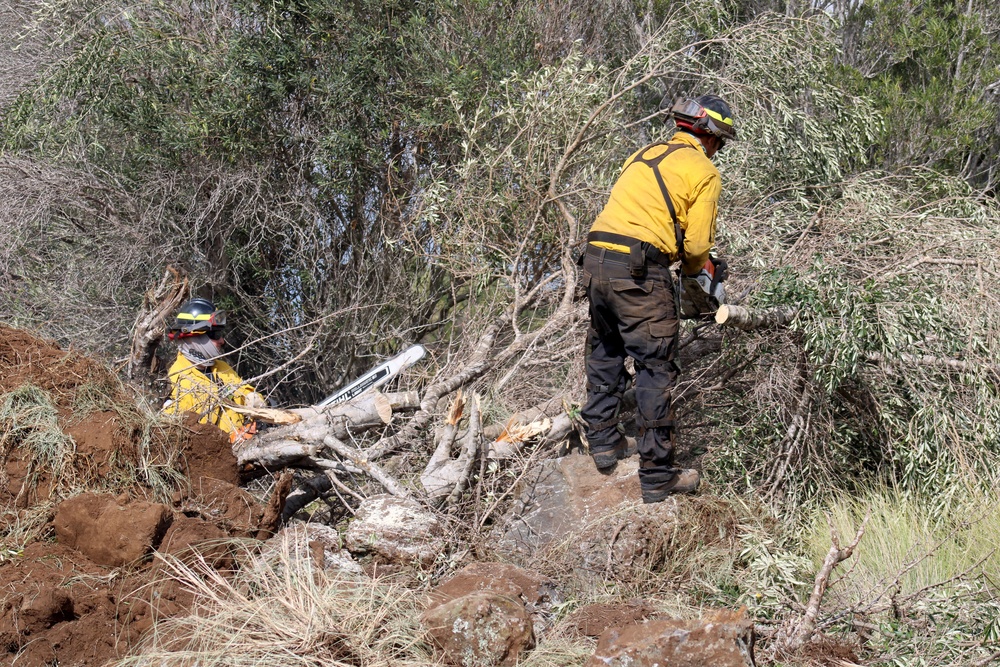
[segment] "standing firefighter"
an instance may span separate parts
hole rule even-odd
[[[179,342],[178,357],[167,372],[172,386],[170,399],[164,407],[164,412],[174,414],[189,412],[199,414],[201,423],[213,423],[229,435],[234,444],[247,440],[256,432],[256,423],[231,408],[227,404],[250,407],[264,407],[265,399],[250,386],[246,384],[230,365],[218,358],[222,353],[224,342],[225,312],[216,310],[212,302],[202,298],[193,298],[182,306],[169,330],[168,337]]]
[[[639,429],[638,450],[641,460],[639,476],[644,503],[662,502],[669,494],[696,492],[701,479],[697,470],[676,468],[674,463],[675,431],[670,395],[678,374],[676,362],[680,307],[686,317],[704,315],[723,298],[720,282],[724,277],[724,264],[708,256],[714,242],[717,205],[721,189],[720,175],[710,159],[737,135],[729,104],[712,94],[678,102],[671,111],[678,129],[669,142],[645,146],[626,161],[607,203],[588,234],[582,279],[590,304],[589,355],[587,359],[588,399],[581,413],[587,424],[587,439],[597,469],[608,470],[626,455],[627,443],[617,428],[620,401],[625,387],[625,356],[635,361],[636,422]],[[683,306],[669,268],[680,261],[684,291]]]

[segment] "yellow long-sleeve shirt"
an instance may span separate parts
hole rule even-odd
[[[250,422],[247,417],[222,405],[224,398],[239,405],[247,405],[248,396],[256,393],[253,387],[245,383],[232,367],[222,360],[215,360],[211,368],[206,372],[201,371],[179,352],[177,358],[168,371],[168,377],[172,385],[170,400],[162,412],[173,414],[192,412],[201,415],[200,422],[214,424],[230,435],[241,430]]]
[[[677,149],[659,163],[658,168],[672,200],[680,227],[684,230],[684,272],[694,275],[704,266],[714,241],[718,201],[721,191],[721,177],[699,140],[688,132],[676,132],[668,144],[656,144],[644,152],[640,149],[625,162],[622,172],[613,187],[607,204],[597,218],[591,230],[616,233],[649,243],[677,260],[677,247],[672,219],[652,168],[634,160],[641,152],[644,159],[652,160],[661,155],[672,145],[682,143],[692,147]],[[622,252],[629,252],[627,247],[603,242],[594,244]]]

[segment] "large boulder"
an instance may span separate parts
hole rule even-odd
[[[584,667],[702,667],[708,665],[715,667],[754,667],[753,646],[753,625],[743,610],[737,611],[723,610],[712,612],[699,619],[687,620],[663,619],[646,621],[608,630],[600,637],[597,648]]]
[[[84,493],[64,501],[57,507],[54,522],[57,540],[61,543],[76,549],[97,564],[116,567],[145,558],[157,548],[172,521],[173,515],[171,509],[164,505],[137,500],[131,500],[120,505],[113,495]]]
[[[523,604],[514,598],[488,591],[478,591],[429,608],[420,616],[433,642],[441,649],[446,663],[463,667],[486,667],[515,665],[522,651],[532,648],[535,643],[532,622]]]
[[[638,457],[620,462],[609,475],[598,472],[590,456],[573,454],[567,456],[543,461],[523,479],[519,489],[519,500],[504,523],[505,529],[499,537],[499,546],[505,552],[512,554],[529,554],[577,535],[596,522],[600,522],[619,508],[642,502],[637,475]]]
[[[370,497],[362,503],[344,535],[347,550],[356,555],[368,555],[378,564],[430,566],[444,549],[444,528],[433,513],[425,509],[413,500],[386,495]]]

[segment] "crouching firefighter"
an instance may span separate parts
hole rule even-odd
[[[225,343],[224,330],[226,323],[225,313],[216,309],[212,302],[203,298],[194,298],[182,305],[168,331],[168,338],[179,343],[178,357],[168,370],[168,377],[171,383],[171,394],[163,409],[168,414],[191,412],[199,415],[201,423],[214,424],[228,434],[233,444],[239,444],[256,434],[256,423],[230,407],[232,405],[254,408],[266,407],[266,400],[241,378],[231,366],[220,358]]]
[[[699,487],[700,473],[674,466],[675,429],[670,393],[676,381],[679,316],[704,317],[713,314],[724,298],[725,265],[708,255],[714,241],[717,206],[721,189],[720,174],[710,159],[728,142],[737,138],[730,106],[714,94],[678,101],[670,111],[677,128],[669,142],[649,145],[636,152],[625,163],[604,208],[593,224],[582,260],[582,285],[589,299],[591,324],[588,334],[587,378],[589,395],[582,411],[590,451],[598,470],[608,470],[632,452],[618,428],[620,403],[626,381],[625,356],[634,359],[640,484],[644,503],[660,502],[673,493],[694,493]],[[680,282],[676,284],[670,266],[680,261]]]

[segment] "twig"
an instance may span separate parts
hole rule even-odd
[[[816,212],[794,243],[786,252],[781,263],[785,265],[799,245],[808,234],[815,224],[821,224],[824,210],[824,206],[820,205]]]
[[[374,479],[386,489],[392,495],[406,498],[411,497],[411,493],[403,487],[391,476],[386,473],[376,464],[368,459],[361,450],[350,447],[332,436],[329,435],[322,440],[324,445],[341,456],[351,461],[355,466]]]
[[[973,363],[951,358],[923,355],[919,356],[906,353],[900,353],[897,358],[904,363],[922,366],[945,368],[964,373],[973,373],[982,368],[1000,374],[1000,364],[994,364],[978,362]],[[895,360],[890,357],[878,352],[867,352],[865,358],[876,363],[887,363]]]

